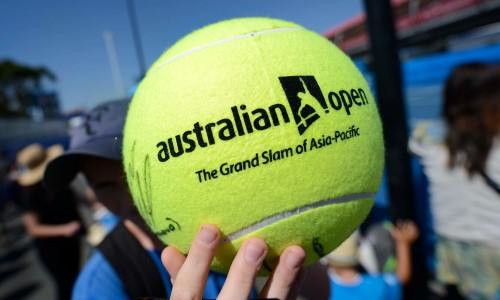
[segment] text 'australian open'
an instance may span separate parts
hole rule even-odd
[[[228,113],[226,117],[215,121],[204,124],[200,122],[195,122],[192,128],[182,133],[171,136],[155,144],[158,150],[157,157],[159,162],[167,162],[169,159],[179,157],[187,153],[191,153],[199,148],[204,148],[215,144],[219,141],[229,141],[235,138],[256,132],[262,131],[289,123],[292,118],[299,129],[297,134],[302,135],[305,130],[302,123],[301,114],[289,98],[289,107],[279,103],[273,104],[266,108],[254,108],[250,111],[245,104],[228,108]],[[350,116],[352,107],[368,105],[369,103],[364,90],[360,88],[354,89],[334,91],[328,93],[328,100],[322,104],[323,114],[329,114],[330,108],[336,111],[343,111]],[[313,121],[319,120],[318,112],[312,110],[317,117]],[[308,114],[313,108],[309,107]],[[325,107],[328,103],[329,107]]]

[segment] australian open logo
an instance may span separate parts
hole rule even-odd
[[[271,99],[269,107],[249,107],[243,103],[228,108],[226,113],[222,118],[208,122],[195,122],[191,128],[181,133],[170,135],[156,144],[158,161],[165,162],[173,158],[192,152],[199,148],[205,148],[219,142],[231,140],[238,137],[270,129],[285,124],[290,123],[292,118],[296,123],[299,135],[303,135],[309,127],[321,118],[332,111],[343,111],[349,116],[354,106],[363,106],[369,104],[365,91],[359,87],[329,91],[327,95],[323,93],[315,77],[307,75],[299,76],[285,76],[277,78],[282,87],[288,103],[280,103]]]
[[[316,121],[324,114],[328,114],[331,108],[336,111],[343,109],[347,115],[351,115],[351,109],[353,105],[360,106],[368,104],[368,100],[366,94],[362,88],[341,89],[337,91],[330,91],[327,96],[328,102],[314,76],[288,76],[286,77],[279,77],[282,86],[286,96],[300,135],[301,135]]]
[[[289,103],[293,116],[298,128],[299,134],[302,135],[307,129],[311,125],[320,118],[320,113],[324,111],[325,113],[329,112],[326,101],[314,76],[289,76],[287,77],[280,77],[279,79]]]

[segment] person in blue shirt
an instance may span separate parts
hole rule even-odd
[[[396,247],[397,266],[395,272],[391,272],[375,274],[361,273],[359,270],[358,237],[357,233],[353,234],[336,249],[323,258],[322,262],[328,266],[328,271],[330,279],[330,300],[339,300],[346,299],[355,300],[360,299],[383,300],[397,300],[402,299],[402,287],[409,283],[411,276],[411,245],[419,237],[419,232],[414,222],[410,221],[399,221],[391,231]]]
[[[121,219],[103,241],[80,273],[73,290],[72,299],[126,299],[142,297],[152,297],[176,299],[199,299],[203,298],[236,299],[247,299],[255,296],[254,280],[268,250],[264,241],[257,238],[250,238],[244,243],[233,262],[228,275],[211,272],[209,268],[221,239],[220,231],[215,226],[207,224],[201,228],[192,245],[188,257],[182,254],[172,247],[165,247],[149,229],[138,213],[128,189],[122,164],[122,131],[130,100],[126,99],[102,103],[85,114],[82,124],[72,131],[69,149],[65,153],[49,163],[44,173],[44,182],[48,189],[56,190],[68,185],[79,172],[83,173],[98,200]],[[304,272],[302,266],[305,260],[305,251],[297,246],[291,246],[284,251],[274,271],[258,297],[288,299],[293,298],[297,295]]]

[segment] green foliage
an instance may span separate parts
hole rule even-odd
[[[43,66],[39,67],[31,67],[26,65],[20,64],[8,59],[0,60],[0,117],[25,117],[27,109],[34,104],[33,94],[34,95],[42,89],[42,79],[47,79],[51,81],[55,81],[58,79],[53,72]]]

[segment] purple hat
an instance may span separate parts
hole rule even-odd
[[[103,103],[95,107],[84,115],[83,123],[76,127],[71,134],[70,146],[66,152],[50,162],[47,166],[44,175],[44,183],[49,190],[57,190],[66,186],[74,179],[79,170],[78,156],[93,156],[115,160],[122,160],[122,134],[129,103],[131,99],[122,99]]]

